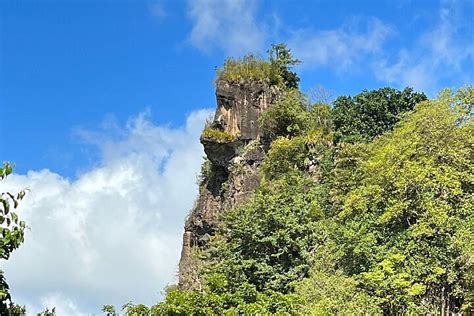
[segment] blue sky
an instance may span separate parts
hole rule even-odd
[[[182,1],[26,1],[2,1],[1,8],[0,105],[5,117],[0,127],[2,156],[17,163],[17,171],[22,172],[32,169],[48,168],[70,177],[94,164],[94,149],[87,147],[75,133],[77,129],[97,129],[106,117],[114,117],[119,123],[148,108],[155,123],[176,126],[183,123],[186,115],[195,109],[214,106],[213,80],[215,66],[220,66],[226,56],[239,56],[249,51],[264,54],[271,42],[287,41],[303,63],[299,68],[303,91],[320,84],[331,90],[334,95],[349,94],[386,85],[401,87],[408,84],[434,95],[440,87],[461,85],[472,81],[473,63],[473,5],[471,1],[438,2],[432,1],[237,1],[233,4],[223,1],[217,6],[205,1],[188,2]],[[437,65],[435,59],[443,53],[449,54]],[[436,52],[437,43],[440,49],[449,51]]]
[[[16,175],[2,187],[15,188],[30,187],[32,192],[21,210],[32,228],[25,243],[4,268],[16,299],[33,308],[54,304],[66,313],[92,313],[103,303],[123,304],[128,298],[149,303],[158,298],[162,287],[173,280],[180,245],[183,220],[196,195],[195,179],[202,153],[198,138],[202,123],[215,106],[213,81],[216,69],[227,56],[241,56],[249,51],[263,55],[271,43],[286,42],[303,63],[296,68],[301,77],[301,89],[307,92],[317,86],[323,86],[335,96],[359,93],[363,89],[412,86],[434,98],[439,88],[473,84],[474,62],[474,1],[438,1],[418,0],[372,1],[208,0],[182,1],[2,0],[0,4],[0,151],[2,159],[16,162]],[[132,224],[109,225],[110,217],[124,219]],[[132,231],[132,242],[126,242],[120,232],[126,229]],[[143,285],[140,291],[122,290],[135,284]],[[36,275],[44,275],[56,281],[47,287],[48,279]],[[122,282],[115,280],[124,274],[131,275]],[[49,251],[42,246],[48,242],[54,244]],[[32,252],[38,265],[31,268]],[[149,253],[150,259],[140,258],[140,253]],[[66,255],[65,249],[74,249],[74,253]],[[136,195],[145,196],[141,201],[134,199]],[[133,276],[137,268],[143,272]]]

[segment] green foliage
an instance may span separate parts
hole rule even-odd
[[[165,301],[159,303],[149,308],[142,305],[134,305],[130,303],[124,306],[126,316],[160,316],[164,315],[175,316],[202,315],[202,316],[223,315],[295,315],[294,311],[296,308],[296,298],[292,296],[273,292],[263,293],[256,290],[254,286],[247,284],[243,284],[236,288],[230,287],[228,282],[223,275],[217,274],[207,276],[203,290],[180,290],[175,287],[168,288]]]
[[[275,140],[278,136],[291,137],[302,135],[314,126],[311,113],[308,109],[309,105],[307,100],[303,94],[297,90],[288,90],[278,102],[262,114],[259,118],[260,127],[264,137],[270,141]]]
[[[246,55],[241,59],[230,58],[226,60],[223,67],[217,70],[217,80],[224,80],[233,82],[250,81],[258,81],[265,82],[271,85],[279,86],[283,88],[294,89],[298,88],[299,78],[294,72],[290,71],[290,67],[301,62],[292,56],[289,47],[288,49],[284,43],[274,44],[268,51],[268,60],[263,59],[251,54]]]
[[[290,296],[285,296],[278,293],[261,293],[256,290],[255,287],[248,284],[243,284],[237,287],[230,287],[228,282],[222,274],[211,274],[206,277],[203,289],[199,290],[181,290],[174,286],[170,287],[166,290],[166,297],[164,301],[156,304],[149,308],[141,304],[135,305],[131,302],[126,304],[122,307],[125,316],[151,316],[174,315],[239,315],[243,314],[248,315],[269,315],[275,313],[279,315],[291,315],[295,299]],[[102,309],[108,316],[115,316],[120,314],[115,312],[115,308],[111,305],[104,305]]]
[[[468,123],[470,119],[474,116],[474,90],[473,86],[466,86],[457,90],[454,98],[452,98],[453,107],[460,113],[459,118],[457,122],[459,124],[464,124]]]
[[[273,141],[267,155],[268,158],[265,161],[262,168],[262,172],[266,179],[273,179],[283,175],[286,175],[292,172],[296,172],[305,170],[305,162],[307,158],[306,144],[303,136],[290,139],[285,137],[280,137]]]
[[[272,77],[280,77],[285,87],[289,89],[298,89],[300,79],[295,72],[290,71],[290,67],[301,63],[302,62],[292,56],[291,51],[284,43],[279,43],[277,44],[273,44],[268,51],[268,56],[271,66]]]
[[[122,310],[125,311],[124,316],[147,316],[151,315],[151,309],[144,305],[143,304],[139,304],[135,305],[131,302],[127,303],[122,306]]]
[[[331,134],[333,129],[332,124],[332,110],[329,104],[317,102],[312,105],[311,109],[312,115],[313,125],[322,130],[324,134]]]
[[[56,312],[55,308],[52,308],[51,311],[48,307],[46,310],[37,314],[37,316],[56,316]]]
[[[336,141],[353,142],[368,142],[377,136],[391,130],[397,121],[399,121],[403,113],[413,110],[416,104],[427,99],[424,94],[415,92],[410,88],[405,88],[402,92],[391,88],[381,88],[381,89],[370,91],[365,90],[354,97],[340,96],[335,101],[332,116]]]
[[[116,313],[115,308],[113,305],[107,305],[109,304],[103,305],[102,310],[102,311],[106,313],[107,316],[118,316],[118,313]]]
[[[331,109],[329,105],[321,103],[310,104],[307,97],[298,90],[287,90],[279,100],[270,108],[261,114],[259,121],[260,126],[264,139],[269,142],[276,140],[279,137],[286,137],[288,138],[305,135],[315,130],[325,135],[332,134],[332,126]]]
[[[358,282],[353,278],[346,275],[340,271],[323,271],[313,270],[310,277],[301,281],[296,288],[296,295],[302,299],[301,309],[302,315],[382,315],[381,311],[377,305],[376,300],[358,287]]]
[[[466,87],[454,92],[444,89],[436,100],[427,101],[425,96],[406,88],[403,92],[387,88],[369,92],[365,91],[353,98],[338,98],[333,109],[321,103],[310,106],[303,95],[295,90],[287,90],[280,101],[263,114],[260,122],[264,136],[270,143],[261,170],[262,174],[260,186],[254,196],[245,204],[223,213],[216,233],[201,251],[200,277],[203,282],[201,289],[192,290],[168,289],[165,300],[135,315],[416,315],[434,313],[472,313],[474,309],[474,175],[474,131],[473,118],[474,88]]]
[[[208,140],[220,143],[227,143],[235,141],[237,138],[229,133],[225,131],[218,130],[211,127],[206,127],[203,131],[201,135],[201,139],[206,140]]]
[[[201,170],[198,176],[197,180],[197,184],[200,186],[201,186],[208,182],[211,177],[212,173],[212,162],[206,157],[204,157],[203,162],[201,165]]]
[[[241,59],[230,58],[226,60],[223,67],[217,70],[217,80],[225,80],[233,82],[238,82],[244,80],[253,80],[267,82],[269,83],[274,81],[278,81],[278,77],[273,77],[271,63],[252,54],[248,54]]]
[[[1,193],[0,198],[0,259],[7,260],[10,256],[11,252],[18,248],[24,240],[24,236],[25,222],[21,221],[18,216],[13,210],[17,208],[20,202],[25,195],[25,191],[21,191],[16,194],[5,192]],[[2,271],[0,269],[0,314],[5,315],[9,315],[14,312],[17,312],[23,308],[14,305],[11,301],[11,297],[9,293],[9,288]],[[0,180],[4,179],[13,172],[13,166],[7,162],[0,169]]]
[[[223,224],[219,233],[211,244],[209,259],[212,271],[219,271],[233,284],[251,283],[260,291],[276,291],[282,293],[286,293],[292,289],[292,282],[299,280],[306,276],[310,267],[310,255],[313,247],[318,241],[317,228],[314,221],[321,216],[321,211],[317,201],[318,189],[309,178],[298,175],[289,175],[273,182],[263,184],[255,196],[248,204],[226,212],[222,220]]]
[[[307,172],[310,166],[313,165],[318,167],[319,175],[321,178],[323,173],[328,173],[332,163],[331,135],[324,134],[321,130],[313,130],[305,135],[292,138],[280,137],[273,141],[267,155],[262,167],[262,172],[265,178],[269,180],[297,172]]]
[[[412,114],[407,116],[397,125],[392,133],[386,134],[367,145],[367,152],[357,167],[357,179],[343,198],[344,202],[338,217],[342,220],[337,239],[344,254],[340,263],[347,274],[355,276],[363,289],[376,298],[385,313],[405,312],[412,313],[426,313],[444,306],[455,312],[470,292],[468,287],[469,271],[472,267],[472,248],[466,246],[467,236],[472,235],[474,168],[472,152],[474,137],[472,119],[461,126],[457,123],[465,113],[458,110],[459,95],[454,96],[446,89],[437,100],[420,103]]]

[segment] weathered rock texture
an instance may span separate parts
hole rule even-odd
[[[276,101],[280,94],[278,90],[260,82],[231,83],[226,81],[217,81],[216,88],[217,109],[211,127],[225,132],[235,137],[234,141],[220,142],[207,139],[201,139],[209,164],[200,186],[200,194],[190,215],[186,221],[179,270],[179,287],[185,289],[199,288],[201,286],[199,276],[200,263],[195,254],[197,250],[205,248],[210,237],[214,234],[218,220],[219,214],[248,200],[260,183],[259,170],[265,154],[263,147],[259,141],[259,131],[258,117]]]
[[[221,80],[216,83],[216,88],[217,108],[214,119],[214,124],[232,135],[237,136],[243,140],[251,140],[256,139],[259,134],[259,130],[258,119],[261,113],[271,106],[279,94],[276,88],[269,87],[266,83],[255,81],[239,84]]]

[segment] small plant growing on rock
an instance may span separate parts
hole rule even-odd
[[[218,130],[211,127],[206,127],[203,131],[201,135],[201,139],[203,140],[212,141],[220,143],[229,143],[234,141],[237,140],[237,137],[225,131]]]

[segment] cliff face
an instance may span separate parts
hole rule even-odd
[[[218,220],[219,214],[248,200],[259,184],[259,169],[265,153],[263,147],[259,141],[259,132],[258,117],[275,102],[280,94],[278,90],[262,82],[231,83],[221,80],[216,83],[217,110],[210,128],[229,134],[232,138],[224,141],[206,138],[201,138],[208,161],[205,173],[202,178],[199,196],[186,222],[179,268],[179,287],[183,289],[200,288],[200,281],[198,276],[199,266],[199,261],[194,254],[196,250],[206,247],[207,242],[214,233]]]

